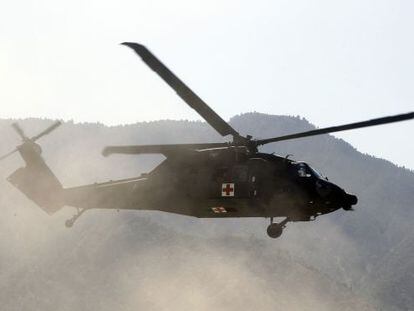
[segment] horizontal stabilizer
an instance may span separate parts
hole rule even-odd
[[[121,146],[106,146],[102,152],[103,156],[108,156],[112,154],[162,154],[166,156],[172,155],[177,153],[189,151],[193,151],[205,149],[225,147],[230,145],[226,143],[203,143],[199,144],[177,144],[155,145],[143,145]]]

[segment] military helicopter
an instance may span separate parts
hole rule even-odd
[[[76,207],[78,211],[72,218],[66,221],[66,226],[70,228],[85,211],[96,208],[103,209],[155,210],[202,218],[259,217],[270,218],[267,234],[273,238],[279,237],[288,222],[311,221],[319,216],[333,212],[339,209],[350,210],[357,204],[357,197],[323,177],[307,163],[272,154],[258,152],[258,148],[265,144],[407,120],[414,118],[414,112],[343,125],[324,128],[266,139],[254,139],[250,136],[242,136],[216,113],[143,45],[129,42],[121,43],[135,51],[150,68],[154,71],[193,109],[222,136],[231,135],[233,139],[229,142],[185,144],[119,146],[106,146],[102,153],[105,157],[114,154],[162,154],[167,158],[149,173],[133,178],[68,188],[64,188],[42,158],[41,149],[36,141],[59,126],[60,122],[55,123],[36,136],[29,138],[17,124],[12,125],[22,139],[23,143],[4,156],[0,160],[18,151],[27,165],[18,169],[8,177],[8,181],[49,214],[52,214],[64,206]],[[278,223],[273,222],[277,216],[285,219]]]

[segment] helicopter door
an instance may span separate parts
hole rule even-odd
[[[232,169],[232,181],[234,184],[235,192],[235,196],[238,198],[247,198],[250,196],[249,185],[249,173],[248,166],[246,165],[235,165]]]
[[[248,176],[249,192],[249,197],[254,198],[263,197],[262,194],[267,192],[262,188],[266,187],[266,183],[268,183],[270,179],[271,171],[268,166],[268,162],[266,160],[259,158],[249,159],[249,172]]]

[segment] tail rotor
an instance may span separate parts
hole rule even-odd
[[[23,130],[19,125],[18,123],[13,123],[12,126],[19,136],[21,137],[23,144],[28,142],[33,143],[42,137],[49,134],[51,132],[61,125],[61,121],[57,121],[43,131],[36,135],[31,138],[28,138],[25,134]],[[7,153],[0,157],[0,161],[8,157],[18,151],[19,149],[22,145],[20,145],[13,150]]]
[[[27,142],[33,143],[40,138],[48,134],[54,130],[62,124],[62,122],[58,121],[57,121],[43,131],[36,135],[31,138],[27,137],[23,130],[18,123],[13,123],[12,126],[13,128],[20,137],[22,140],[23,144],[16,147],[16,148],[0,157],[0,161],[1,161],[12,155],[14,153],[20,150],[18,149],[25,143],[29,143]]]

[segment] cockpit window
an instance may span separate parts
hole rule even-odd
[[[298,177],[309,177],[313,176],[319,179],[323,179],[324,177],[317,171],[305,163],[298,163],[297,166]]]
[[[313,168],[309,166],[309,167],[315,177],[316,176],[318,178],[323,179],[323,178],[322,174],[317,171]]]
[[[301,177],[309,177],[311,176],[309,168],[305,163],[299,163],[297,164],[297,168],[298,176]]]

